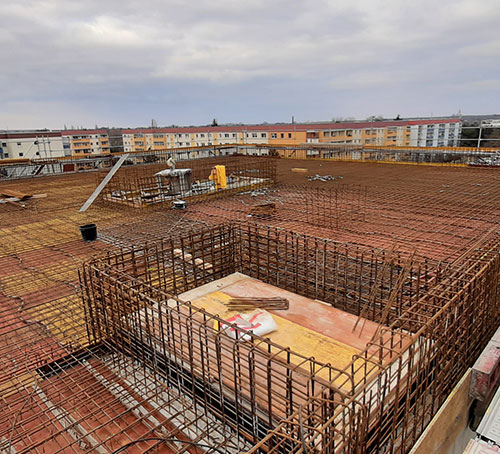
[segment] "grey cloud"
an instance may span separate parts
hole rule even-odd
[[[406,112],[410,115],[447,114],[460,108],[469,112],[495,108],[490,97],[482,103],[478,99],[479,86],[495,90],[494,81],[499,79],[497,26],[500,16],[497,0],[467,1],[341,0],[199,0],[191,3],[184,0],[106,1],[23,0],[1,4],[0,54],[4,63],[0,75],[0,104],[10,107],[0,112],[0,127],[36,127],[88,122],[91,127],[99,117],[112,124],[122,120],[125,125],[149,121],[147,112],[156,112],[170,119],[181,111],[188,123],[202,122],[209,115],[214,93],[226,102],[216,106],[229,121],[274,121],[287,118],[291,109],[304,119],[322,119],[337,116],[361,116],[376,113],[393,114]],[[33,111],[40,112],[46,104],[47,115],[21,117],[31,102]],[[276,95],[289,93],[296,102]],[[268,86],[273,86],[274,96],[269,96]]]

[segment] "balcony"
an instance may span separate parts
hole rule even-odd
[[[85,149],[90,147],[90,142],[86,141],[88,142],[79,142],[73,143],[73,148],[76,149]]]

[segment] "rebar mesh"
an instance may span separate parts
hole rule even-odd
[[[26,202],[26,208],[10,204],[0,205],[0,446],[5,452],[104,452],[110,454],[133,442],[124,452],[303,452],[307,451],[407,453],[462,374],[473,362],[498,325],[499,244],[500,198],[498,172],[484,168],[393,166],[317,161],[278,160],[278,179],[296,184],[195,203],[194,199],[183,212],[162,207],[139,210],[116,204],[94,205],[85,215],[76,212],[95,187],[95,176],[89,173],[8,182],[8,188],[48,196]],[[172,296],[223,275],[245,264],[247,274],[333,304],[340,309],[384,321],[377,335],[344,372],[257,337],[247,344],[238,341],[237,360],[220,335],[223,384],[200,380],[200,366],[190,352],[201,352],[200,339],[212,374],[220,374],[216,351],[204,345],[217,345],[214,317]],[[116,328],[100,343],[89,333],[79,293],[78,270],[95,257],[100,259],[97,273],[108,272],[115,306],[131,309],[123,318],[112,317]],[[266,388],[268,369],[251,361],[268,359],[269,350],[279,352],[271,368],[273,410],[263,409],[266,393],[253,400],[252,394]],[[228,220],[236,221],[234,235],[214,240],[214,259],[207,239],[199,236]],[[342,182],[308,182],[304,174],[290,173],[290,168],[303,166],[313,173],[343,175]],[[171,316],[182,340],[161,339],[157,325]],[[90,243],[81,242],[77,225],[96,222],[100,240]],[[181,356],[180,364],[156,349],[161,345]],[[210,446],[212,450],[189,445],[181,440]],[[254,367],[259,381],[249,385]],[[275,210],[266,206],[250,213],[254,207],[275,203]],[[130,272],[134,250],[137,273]],[[345,202],[352,208],[331,212]],[[224,391],[224,403],[214,390]],[[339,205],[332,201],[337,190]],[[319,204],[307,204],[307,196]],[[117,291],[125,288],[123,300]],[[207,389],[207,398],[197,391]]]

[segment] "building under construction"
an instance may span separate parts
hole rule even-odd
[[[95,173],[12,181],[3,185],[0,267],[0,449],[7,453],[409,453],[500,325],[500,177],[494,168],[410,166],[230,156],[179,163],[174,171],[156,163],[119,169],[86,212],[77,211],[96,187]],[[239,315],[264,313],[272,319],[273,330],[259,335],[257,323],[247,327]],[[82,242],[78,225],[97,224],[98,240]],[[215,166],[225,166],[226,187],[211,172]]]

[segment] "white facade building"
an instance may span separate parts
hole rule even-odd
[[[0,159],[49,159],[71,155],[71,151],[68,145],[64,144],[61,132],[47,131],[0,131]]]
[[[412,125],[407,127],[410,128],[410,146],[429,147],[433,147],[458,146],[461,129],[461,124],[457,122],[458,123],[444,123]]]

